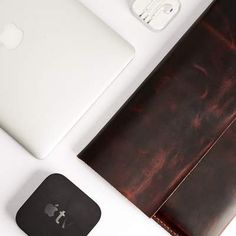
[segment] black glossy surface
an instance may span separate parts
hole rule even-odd
[[[65,177],[59,174],[55,174],[48,177],[31,196],[21,208],[18,212],[16,218],[17,223],[22,230],[29,236],[86,236],[92,230],[99,220],[101,215],[100,209],[97,204],[86,195]]]

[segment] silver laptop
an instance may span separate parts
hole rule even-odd
[[[41,159],[46,157],[58,143],[97,99],[131,60],[134,56],[134,49],[123,39],[76,0],[0,0],[0,127],[6,131],[36,157]]]

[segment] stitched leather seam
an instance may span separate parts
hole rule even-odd
[[[153,219],[157,221],[158,225],[159,224],[165,229],[173,236],[181,236],[175,232],[166,224],[156,216],[154,214]]]
[[[209,148],[205,152],[202,156],[201,158],[196,164],[183,179],[175,188],[173,191],[160,206],[154,213],[151,217],[155,217],[155,216],[157,213],[163,206],[175,193],[179,188],[193,172],[201,163],[209,153],[222,138],[225,134],[236,121],[236,117],[235,112],[231,121],[225,128],[221,133],[213,142]]]

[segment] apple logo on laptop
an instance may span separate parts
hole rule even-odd
[[[12,50],[17,48],[21,43],[23,39],[24,34],[22,30],[18,28],[15,24],[11,23],[6,25],[5,26],[0,32],[0,46],[2,46],[9,50]]]

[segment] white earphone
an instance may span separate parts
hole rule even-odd
[[[180,4],[179,0],[136,0],[133,5],[132,8],[133,11],[138,18],[151,29],[156,31],[164,29],[169,23],[176,15],[179,12],[181,4]]]

